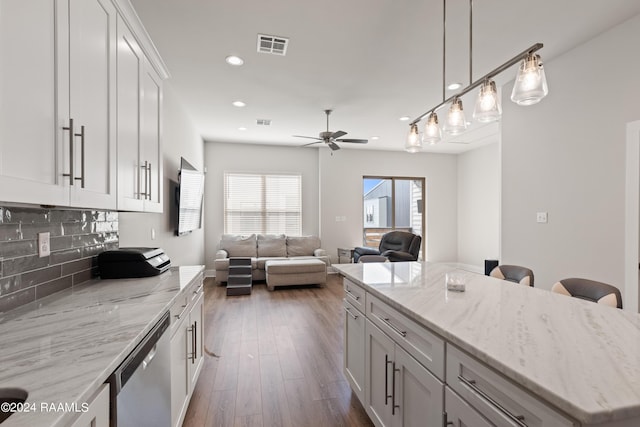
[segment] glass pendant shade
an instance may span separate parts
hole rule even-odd
[[[423,142],[430,144],[435,144],[441,141],[442,136],[440,127],[438,123],[438,118],[436,112],[431,112],[429,116],[425,125],[423,137]]]
[[[451,135],[457,135],[462,133],[466,130],[467,126],[466,120],[464,114],[462,102],[459,98],[455,98],[452,102],[448,115],[447,119],[447,123],[445,128],[445,132]]]
[[[419,137],[418,128],[416,124],[412,124],[408,135],[407,140],[405,147],[405,150],[410,153],[414,153],[420,151],[422,148],[422,144]]]
[[[511,100],[519,105],[526,106],[536,104],[548,94],[548,89],[544,69],[539,55],[533,54],[529,54],[526,58],[521,61],[517,74],[511,96]]]
[[[501,107],[495,82],[492,80],[486,80],[482,85],[476,102],[473,117],[477,121],[485,123],[499,120],[501,113]]]

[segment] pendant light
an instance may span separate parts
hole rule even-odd
[[[473,117],[476,120],[480,122],[486,123],[495,121],[500,119],[501,113],[501,108],[496,86],[495,82],[490,79],[486,79],[482,85],[476,102]]]
[[[451,135],[458,135],[462,133],[466,130],[467,126],[461,99],[456,97],[453,100],[447,116],[447,122],[445,128],[445,132]]]
[[[540,56],[535,53],[543,47],[543,43],[537,43],[516,55],[477,80],[472,81],[473,35],[473,0],[469,0],[469,85],[445,100],[446,40],[446,0],[443,0],[443,45],[442,102],[410,122],[411,129],[410,136],[418,131],[413,129],[421,120],[428,118],[424,129],[423,142],[433,144],[441,140],[441,133],[438,123],[436,111],[446,105],[451,103],[444,130],[449,135],[458,135],[466,130],[467,126],[462,105],[461,97],[476,88],[481,86],[472,117],[479,122],[485,123],[499,120],[502,111],[494,77],[502,73],[516,64],[520,63],[512,93],[511,100],[519,105],[525,106],[537,103],[548,94],[548,90],[545,73]],[[408,141],[406,147],[414,147]]]
[[[405,150],[410,153],[415,153],[421,151],[422,147],[422,144],[419,137],[418,129],[417,124],[412,124],[409,133],[407,137],[407,141],[405,146]]]
[[[544,69],[539,55],[531,53],[521,61],[517,74],[511,97],[511,100],[519,105],[526,106],[536,104],[548,94],[548,89]]]
[[[438,121],[438,117],[435,112],[431,112],[429,116],[425,125],[423,136],[423,142],[430,144],[435,144],[441,141],[442,136]]]

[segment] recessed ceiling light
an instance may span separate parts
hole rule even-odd
[[[236,66],[240,66],[243,65],[244,61],[243,59],[237,56],[233,55],[225,57],[225,60],[228,64]]]
[[[242,102],[244,101],[234,101],[232,104],[233,106],[241,108],[246,106],[246,103]]]
[[[379,138],[379,136],[373,136],[369,139],[374,140],[378,140]]]
[[[399,120],[402,121],[406,121],[410,120],[410,117],[406,116],[402,116],[404,117],[400,117]]]
[[[238,130],[241,131],[245,131],[248,129],[245,127],[239,127]]]
[[[454,83],[450,83],[447,87],[448,90],[456,90],[462,87],[462,84],[458,82],[452,82]]]

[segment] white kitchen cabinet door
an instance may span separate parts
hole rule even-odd
[[[365,373],[365,327],[366,317],[345,299],[343,302],[345,312],[344,317],[343,350],[343,363],[345,375],[353,391],[362,403],[364,399]]]
[[[393,425],[399,427],[441,427],[443,419],[442,409],[443,405],[443,384],[424,367],[396,344],[394,362],[392,366],[395,388],[392,392],[393,418]]]
[[[366,332],[365,363],[365,399],[364,406],[370,418],[377,427],[392,426],[392,407],[391,403],[392,393],[392,367],[395,348],[394,342],[367,319],[365,328]]]
[[[171,338],[171,401],[172,427],[179,427],[182,423],[187,409],[189,392],[189,377],[187,363],[191,361],[188,360],[188,333],[189,321],[188,316],[181,321],[174,318],[171,320],[180,322],[175,333]]]
[[[78,417],[71,425],[71,427],[109,427],[110,392],[110,388],[109,384],[103,384],[98,390],[93,397],[88,400],[88,407],[86,411],[80,413]]]
[[[141,169],[140,158],[140,108],[141,80],[143,64],[143,54],[136,40],[124,21],[119,17],[117,26],[118,38],[117,61],[117,114],[118,118],[117,141],[117,173],[118,197],[117,204],[118,210],[135,211],[142,211],[144,207],[141,191],[141,177],[146,172]]]
[[[69,137],[73,144],[73,154],[72,164],[74,173],[71,189],[70,202],[71,206],[111,209],[116,209],[116,34],[117,13],[114,5],[108,0],[69,0],[69,64],[68,69],[69,93],[69,113],[61,116],[74,121],[73,135]],[[66,131],[67,137],[72,132]]]
[[[161,79],[146,60],[142,75],[142,86],[141,109],[140,155],[141,165],[139,169],[144,174],[141,181],[144,204],[144,211],[161,213],[163,209],[162,200],[163,191],[162,180],[162,171],[161,126],[162,90]]]
[[[62,43],[56,36],[56,15],[58,11],[56,0],[0,0],[0,201],[57,205],[67,205],[69,198],[68,180],[62,178],[62,164],[59,160],[63,157],[62,143],[57,132],[56,105],[56,40]]]
[[[193,391],[204,362],[203,352],[204,348],[203,338],[204,312],[203,308],[204,294],[200,286],[195,295],[196,299],[189,317],[191,330],[189,336],[189,355],[191,359],[187,361],[189,376],[189,393]]]
[[[483,417],[472,407],[448,387],[445,387],[445,409],[447,420],[447,425],[452,425],[456,427],[495,427],[495,424],[489,422]]]

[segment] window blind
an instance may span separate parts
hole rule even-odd
[[[225,173],[224,178],[224,225],[225,233],[232,234],[250,234],[254,233],[273,234],[302,235],[302,227],[301,176],[295,175]]]

